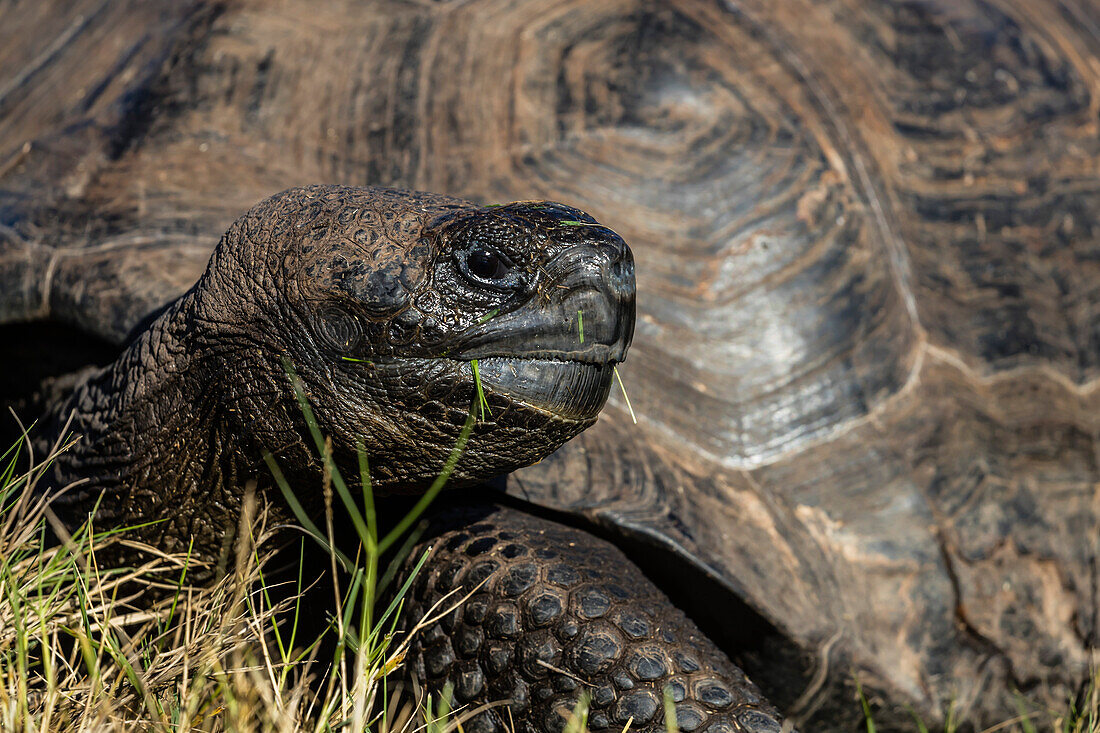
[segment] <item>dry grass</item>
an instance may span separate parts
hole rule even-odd
[[[375,623],[362,623],[370,617],[359,586],[337,593],[329,635],[338,635],[328,659],[319,659],[319,639],[300,639],[301,581],[293,588],[273,588],[263,574],[271,557],[267,513],[250,492],[245,502],[236,546],[235,571],[211,587],[190,587],[186,579],[200,568],[187,553],[170,554],[126,540],[125,531],[99,531],[89,523],[67,534],[33,488],[52,455],[24,475],[15,475],[14,449],[5,454],[0,483],[0,731],[239,731],[412,730],[425,724],[422,709],[386,681],[404,659],[409,637],[392,633],[399,606],[396,602]],[[127,568],[104,568],[98,558],[121,549],[141,551],[148,560]],[[455,727],[448,720],[433,720],[431,728],[442,731]],[[62,541],[49,540],[48,526]]]
[[[235,570],[212,586],[193,586],[187,582],[205,569],[189,552],[172,554],[126,539],[126,529],[98,530],[90,520],[70,534],[34,488],[63,444],[21,476],[15,472],[17,452],[30,441],[10,448],[0,462],[0,731],[290,731],[369,730],[386,733],[426,729],[438,733],[456,729],[477,710],[451,710],[447,690],[442,700],[404,691],[393,682],[415,634],[450,611],[462,598],[445,598],[406,634],[396,632],[401,600],[427,556],[420,558],[401,589],[384,591],[411,546],[409,530],[447,480],[463,450],[474,421],[473,410],[441,474],[415,508],[384,536],[378,533],[365,454],[360,451],[362,506],[358,506],[332,460],[330,444],[322,438],[298,379],[288,363],[287,370],[326,468],[322,489],[327,510],[323,530],[306,517],[273,457],[265,456],[279,486],[302,525],[305,541],[318,543],[329,552],[332,600],[310,596],[313,605],[328,608],[327,628],[319,638],[304,638],[302,576],[288,587],[275,587],[264,574],[275,553],[266,508],[257,502],[253,486],[246,492],[232,566]],[[337,549],[333,536],[333,505],[348,512],[360,539],[354,558]],[[388,569],[379,568],[380,557],[391,547],[398,552]],[[127,567],[117,567],[118,556],[149,558]],[[117,559],[109,565],[99,562],[107,554]],[[378,603],[383,591],[393,600]]]
[[[1017,696],[1017,715],[994,725],[981,729],[979,733],[1078,733],[1100,733],[1100,672],[1094,672],[1080,703],[1074,700],[1067,701],[1066,707],[1055,709],[1044,709],[1030,705],[1022,695]],[[956,733],[962,730],[974,730],[958,718],[956,707],[952,704],[947,707],[945,724],[942,728],[930,728],[916,713],[909,711],[914,721],[911,730],[915,733],[927,733],[931,730],[941,730],[945,733]],[[866,733],[879,733],[870,703],[857,676],[855,683],[859,705],[862,709]]]

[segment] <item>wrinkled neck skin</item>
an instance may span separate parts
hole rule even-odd
[[[76,443],[59,455],[44,479],[48,489],[55,492],[69,486],[53,503],[53,508],[69,527],[80,524],[99,502],[93,525],[100,529],[156,522],[127,535],[169,551],[186,551],[193,536],[195,553],[216,559],[239,514],[240,492],[232,490],[254,473],[258,456],[250,456],[234,438],[221,394],[223,377],[220,365],[227,357],[224,338],[217,341],[204,337],[209,328],[196,313],[196,298],[189,292],[132,342],[114,363],[87,379],[50,417],[46,439],[56,440],[71,417],[66,434],[76,437]]]

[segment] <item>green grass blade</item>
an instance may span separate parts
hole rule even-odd
[[[335,553],[343,566],[347,569],[353,568],[354,564],[347,556],[337,548],[330,547],[327,539],[309,517],[301,505],[271,453],[264,450],[263,458],[272,474],[281,493],[297,519],[302,525],[306,532],[325,549]]]
[[[590,695],[586,692],[582,692],[563,729],[563,733],[587,733],[588,728],[587,724],[590,705]]]
[[[475,423],[474,411],[471,409],[453,449],[446,462],[442,471],[413,508],[378,544],[379,553],[385,552],[423,513],[442,489],[452,473],[464,450]]]
[[[1034,724],[1031,720],[1031,714],[1027,709],[1026,701],[1018,692],[1015,696],[1015,704],[1019,715],[1018,720],[1021,727],[1025,733],[1036,733],[1036,728]]]
[[[866,729],[867,733],[876,733],[876,727],[873,719],[873,715],[867,698],[864,694],[860,680],[856,676],[855,681],[857,692],[865,719]]]
[[[499,314],[499,308],[494,308],[486,313],[477,321],[477,325],[481,325],[495,317]]]
[[[363,444],[360,440],[356,445],[364,504],[363,511],[366,521],[368,533],[372,539],[372,546],[377,546],[377,519],[367,454]]]
[[[906,708],[910,715],[914,720],[918,733],[929,733],[929,730],[924,722],[912,707],[907,705]]]
[[[489,411],[489,406],[484,391],[480,376],[478,359],[475,359],[470,362],[474,378],[476,390],[477,404],[480,409],[480,420],[485,421],[486,415]]]
[[[664,716],[665,728],[667,733],[679,733],[675,708],[675,703],[672,696],[672,690],[670,686],[666,686],[663,690]]]
[[[399,549],[395,552],[384,573],[378,583],[377,590],[379,594],[384,593],[400,568],[404,563],[411,552],[414,546],[419,540],[423,533],[419,528],[413,528],[408,534]]]
[[[415,578],[416,578],[429,556],[429,550],[426,550],[383,614],[378,619],[374,624],[379,627],[385,624],[387,620],[394,612],[403,599]]]

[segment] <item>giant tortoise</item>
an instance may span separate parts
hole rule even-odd
[[[635,304],[633,260],[622,238],[580,210],[541,200],[484,207],[457,199],[406,190],[316,185],[291,189],[257,204],[229,228],[193,287],[138,324],[112,364],[44,381],[20,407],[39,417],[29,445],[41,455],[73,433],[72,444],[49,462],[36,484],[62,522],[74,528],[92,514],[98,526],[129,527],[128,537],[203,561],[187,574],[205,581],[236,532],[250,482],[276,497],[272,472],[284,479],[314,523],[325,519],[325,467],[310,427],[327,438],[336,469],[361,491],[361,455],[382,508],[393,514],[394,495],[424,493],[442,477],[455,487],[462,508],[437,508],[406,571],[425,555],[428,563],[405,598],[404,623],[416,624],[458,589],[476,594],[415,639],[402,674],[441,693],[450,682],[457,703],[473,706],[509,701],[507,714],[489,707],[466,723],[469,730],[557,733],[578,702],[581,682],[593,689],[591,729],[663,731],[662,690],[670,686],[682,729],[759,733],[779,731],[779,716],[749,681],[614,546],[581,531],[504,506],[477,490],[478,484],[541,459],[596,420],[633,335]],[[48,276],[51,266],[79,267],[89,280],[107,263],[86,249],[9,245],[1,260],[9,272],[66,291]],[[291,504],[281,499],[271,510],[279,529],[270,544],[290,545]],[[116,312],[93,297],[83,315],[110,321]],[[108,553],[107,562],[139,562],[140,552],[123,546]],[[341,531],[338,540],[350,553],[358,537]],[[142,273],[119,270],[125,283]]]
[[[612,2],[187,2],[89,1],[0,5],[0,223],[4,246],[82,251],[78,268],[62,254],[47,271],[4,272],[0,318],[35,321],[10,327],[5,343],[37,333],[50,347],[64,338],[107,361],[131,328],[193,282],[219,237],[242,211],[273,192],[312,181],[435,189],[486,203],[543,197],[577,205],[625,236],[638,261],[639,317],[630,364],[622,370],[639,424],[614,394],[601,421],[550,458],[508,477],[507,492],[605,531],[646,567],[784,708],[802,694],[802,679],[825,676],[824,695],[857,677],[886,715],[910,707],[931,724],[951,707],[978,726],[1014,715],[1017,697],[1060,708],[1087,680],[1097,630],[1100,397],[1100,245],[1097,241],[1100,7],[1087,0],[624,0]],[[38,363],[69,371],[66,355],[47,347]]]

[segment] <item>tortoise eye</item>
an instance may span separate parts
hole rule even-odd
[[[459,269],[464,276],[475,284],[485,286],[497,290],[512,290],[522,285],[522,278],[509,258],[494,248],[480,244],[475,244],[467,249],[455,251],[455,259]]]
[[[476,248],[467,255],[466,263],[468,271],[476,278],[489,281],[497,281],[505,279],[511,271],[510,265],[497,253],[484,248]]]

